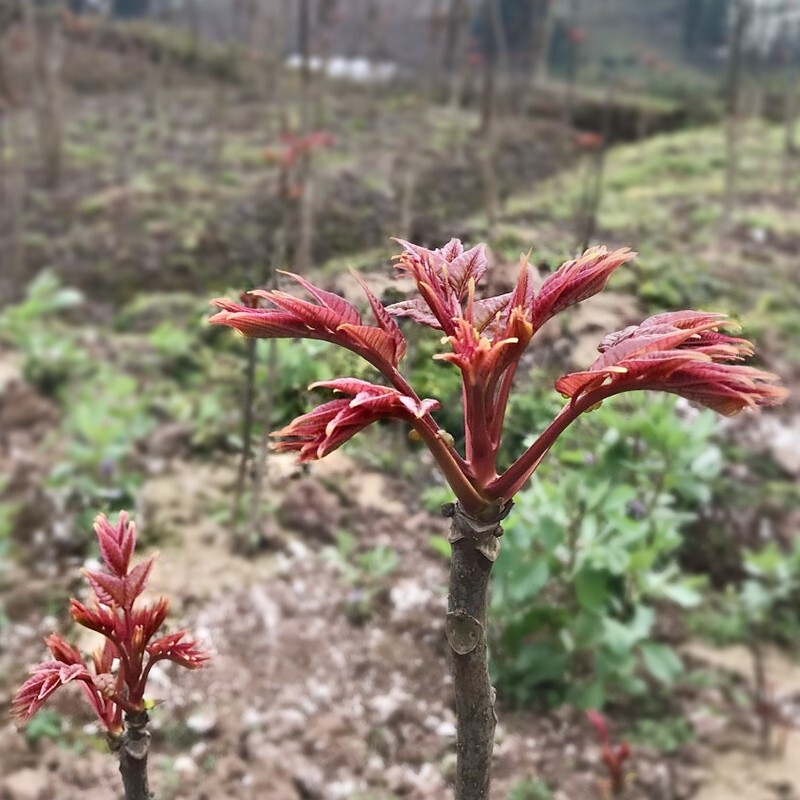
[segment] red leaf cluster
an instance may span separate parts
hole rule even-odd
[[[260,309],[222,299],[211,301],[221,309],[210,322],[232,327],[249,337],[317,338],[350,349],[374,366],[387,379],[387,387],[347,378],[318,384],[350,396],[325,403],[277,433],[276,449],[298,452],[301,462],[323,457],[371,423],[384,418],[397,418],[410,424],[429,447],[460,502],[473,514],[512,499],[569,424],[608,396],[633,389],[652,389],[672,392],[728,415],[747,407],[778,404],[786,395],[774,375],[737,363],[754,352],[749,342],[724,332],[732,325],[723,315],[690,311],[661,314],[606,338],[600,345],[600,356],[587,371],[563,376],[556,388],[571,400],[532,445],[501,474],[496,467],[504,418],[517,366],[535,334],[553,317],[601,291],[614,271],[636,256],[631,250],[594,247],[561,265],[535,290],[534,271],[523,257],[514,292],[479,298],[476,291],[489,266],[485,244],[466,249],[457,238],[433,250],[398,239],[404,250],[395,266],[414,280],[419,296],[384,307],[357,275],[376,323],[366,324],[352,303],[295,275],[291,275],[314,300],[300,299],[282,291],[253,291],[268,304]],[[450,351],[434,356],[458,367],[462,378],[466,444],[464,456],[455,447],[451,437],[437,425],[431,413],[439,406],[434,400],[421,400],[398,369],[407,346],[395,318],[404,318],[442,332]]]
[[[262,338],[315,338],[334,343],[353,351],[375,365],[378,369],[396,367],[406,350],[405,340],[398,326],[366,286],[362,284],[378,325],[365,325],[358,310],[345,299],[333,293],[320,289],[298,275],[283,272],[303,286],[316,302],[303,300],[281,291],[254,290],[248,294],[266,300],[267,307],[258,309],[219,298],[211,302],[222,310],[210,318],[210,323],[231,326],[247,336]]]
[[[602,148],[605,143],[605,140],[602,134],[591,131],[585,131],[575,134],[575,144],[580,149],[588,151],[596,151]]]
[[[567,29],[566,35],[570,43],[577,46],[584,44],[587,38],[587,34],[585,30],[575,26],[572,26]]]
[[[92,671],[86,664],[79,650],[54,633],[45,640],[54,660],[37,665],[12,701],[12,713],[19,718],[30,718],[58,688],[71,682],[78,682],[96,715],[106,730],[117,734],[122,728],[122,713],[143,710],[147,677],[156,661],[167,659],[191,669],[202,667],[208,657],[195,642],[186,638],[186,630],[154,638],[166,619],[169,604],[165,597],[150,603],[136,603],[147,585],[155,556],[131,568],[130,564],[136,542],[135,524],[121,511],[115,526],[102,514],[95,519],[95,529],[104,570],[83,571],[94,594],[89,606],[73,598],[70,602],[70,611],[75,622],[106,637],[104,645],[92,654]]]
[[[300,462],[318,459],[336,449],[365,427],[382,418],[395,418],[409,421],[418,420],[439,407],[438,401],[428,399],[422,401],[403,394],[395,389],[373,384],[352,378],[346,378],[312,384],[311,389],[321,387],[352,396],[352,399],[335,399],[296,419],[286,427],[271,435],[282,438],[274,448],[279,451],[298,451]]]
[[[749,407],[775,405],[783,401],[787,391],[777,384],[778,376],[754,368],[733,363],[753,354],[751,342],[719,332],[734,325],[724,315],[692,311],[683,311],[657,315],[605,338],[598,348],[601,354],[587,371],[565,375],[557,381],[556,388],[574,402],[580,398],[594,398],[598,401],[613,394],[636,389],[654,389],[674,393],[729,416]]]
[[[289,133],[281,135],[281,147],[269,147],[261,152],[265,160],[279,164],[282,168],[287,169],[293,167],[300,158],[310,154],[316,149],[334,146],[335,140],[332,135],[323,131],[313,131],[304,135]]]

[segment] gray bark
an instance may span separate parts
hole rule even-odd
[[[443,514],[452,518],[450,539],[452,550],[446,632],[451,651],[457,722],[456,800],[488,800],[495,727],[497,720],[495,712],[495,691],[490,682],[486,629],[488,590],[492,566],[499,551],[499,538],[502,534],[500,522],[510,509],[510,504],[503,508],[493,507],[478,518],[471,516],[458,504],[449,504],[443,508]]]

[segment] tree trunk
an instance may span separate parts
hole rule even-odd
[[[499,200],[498,181],[495,163],[495,145],[493,128],[489,128],[486,134],[486,139],[480,151],[480,162],[484,194],[484,206],[487,222],[487,238],[491,241],[495,233],[497,222]]]
[[[311,191],[311,152],[304,147],[297,161],[297,174],[299,187],[301,192],[297,202],[298,208],[298,232],[294,263],[295,270],[302,275],[306,275],[311,266],[313,230],[313,217]],[[298,26],[298,36],[301,58],[300,81],[300,137],[306,136],[310,132],[311,116],[311,92],[310,31],[311,20],[309,0],[301,0],[299,7]]]
[[[152,796],[149,787],[147,765],[150,741],[150,734],[147,728],[149,719],[146,711],[126,714],[126,720],[125,729],[119,749],[119,769],[122,777],[125,795],[125,800],[150,800]]]
[[[7,115],[6,133],[11,156],[7,166],[6,185],[8,194],[5,199],[7,203],[10,244],[9,248],[10,268],[15,280],[20,280],[25,271],[26,252],[25,247],[25,214],[26,178],[23,160],[23,148],[24,136],[19,129],[20,122],[18,112],[13,111]]]
[[[268,343],[267,366],[267,374],[260,446],[256,461],[255,472],[252,489],[250,511],[250,525],[251,535],[263,540],[265,532],[261,514],[264,483],[267,475],[270,437],[272,431],[274,402],[277,388],[278,357],[277,340],[270,339]],[[286,258],[290,219],[285,204],[276,231],[265,230],[265,251],[268,256],[271,248],[270,265],[264,279],[265,288],[276,289],[275,272],[275,265],[280,265]],[[286,181],[288,177],[282,167],[278,192],[278,199],[285,198],[287,191]]]
[[[460,47],[462,28],[462,23],[466,21],[466,12],[468,11],[465,0],[450,0],[443,50],[442,62],[446,76],[451,80],[456,67],[456,60]]]
[[[369,0],[367,7],[367,29],[366,34],[367,58],[372,74],[365,88],[365,96],[367,101],[366,118],[370,129],[374,132],[377,126],[378,116],[379,84],[377,78],[377,72],[381,52],[380,45],[380,10],[377,0]],[[432,83],[434,87],[438,84],[434,79]]]
[[[470,10],[464,0],[454,0],[454,9],[460,13],[458,17],[450,23],[454,28],[453,39],[452,66],[448,68],[449,82],[449,94],[448,103],[451,108],[455,109],[460,107],[466,78],[466,61],[465,54],[467,43],[467,28],[469,20]]]
[[[483,76],[483,84],[481,102],[481,132],[485,134],[491,128],[495,111],[496,75],[496,59],[494,55],[488,54],[485,61]]]
[[[800,94],[798,82],[798,78],[793,75],[787,88],[784,101],[784,143],[781,161],[781,192],[784,205],[790,205],[794,199],[792,189],[794,166],[794,161],[797,155],[797,126],[798,106],[800,102]]]
[[[572,125],[575,100],[576,85],[578,80],[581,64],[580,43],[571,40],[569,51],[569,55],[567,67],[567,81],[565,99],[565,119],[567,125]],[[579,29],[582,19],[582,6],[580,0],[572,0],[571,7],[571,24]]]
[[[50,189],[56,189],[60,182],[62,169],[63,119],[61,76],[63,53],[63,40],[60,24],[60,3],[56,2],[41,8],[34,7],[33,0],[25,0],[23,7],[25,24],[33,43],[36,88],[34,94],[38,137],[42,154],[44,179],[45,185]]]
[[[611,120],[616,93],[616,83],[613,78],[608,86],[603,114],[602,135],[602,141],[599,145],[596,152],[589,156],[588,168],[578,216],[579,240],[581,252],[585,252],[589,247],[596,232],[598,214],[602,202],[606,159],[612,132]]]
[[[300,91],[299,95],[300,107],[299,111],[300,121],[300,134],[304,135],[309,132],[311,115],[310,111],[311,97],[311,64],[310,57],[311,19],[310,0],[300,0],[298,11],[298,27],[297,31],[298,43],[301,61],[300,66]]]
[[[414,213],[414,204],[417,174],[415,166],[412,162],[415,152],[414,146],[410,144],[405,156],[398,158],[396,168],[400,175],[399,186],[399,203],[400,217],[398,226],[400,239],[413,239]]]
[[[509,98],[503,97],[503,102],[498,102],[498,95],[502,95],[503,81],[509,81],[511,75],[509,54],[506,33],[504,25],[500,0],[487,0],[488,10],[490,17],[493,41],[494,59],[496,63],[494,80],[500,82],[499,89],[495,84],[494,91],[494,112],[505,110],[504,102]]]
[[[531,75],[533,88],[536,88],[547,77],[548,71],[550,48],[550,43],[552,38],[555,19],[553,8],[554,3],[549,0],[544,0],[541,14],[534,13],[535,23],[533,34],[533,67]]]
[[[738,181],[738,168],[741,115],[741,98],[742,62],[745,33],[749,22],[750,10],[747,0],[736,0],[733,25],[730,36],[727,84],[726,163],[722,218],[723,229],[727,230],[731,226]]]
[[[297,243],[295,254],[295,270],[302,275],[307,275],[311,268],[314,237],[314,213],[313,180],[311,162],[311,153],[305,151],[298,160],[298,171],[301,193],[297,202],[297,222],[298,226]]]
[[[490,684],[486,629],[488,587],[492,567],[499,551],[500,522],[510,508],[510,504],[504,509],[492,508],[478,519],[467,514],[459,504],[448,504],[443,509],[443,515],[453,518],[449,539],[452,549],[446,633],[451,652],[457,722],[456,800],[488,800],[495,727],[497,720],[494,707],[496,690]]]

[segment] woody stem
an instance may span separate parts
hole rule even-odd
[[[123,783],[125,796],[125,800],[151,800],[152,796],[149,786],[147,765],[150,741],[150,734],[147,729],[148,721],[148,715],[145,710],[125,714],[125,729],[119,745],[119,768]]]
[[[429,435],[425,436],[425,431],[419,430],[420,434],[428,441],[431,436],[437,439],[448,452],[450,460],[454,462],[463,473],[468,467],[465,461],[455,448],[446,444],[439,438],[438,433],[439,428],[429,412],[420,419],[420,425],[424,427]],[[382,373],[386,376],[397,390],[419,401],[419,397],[414,389],[397,369],[393,368],[386,369],[380,368]]]
[[[495,726],[497,720],[494,707],[495,691],[490,682],[486,630],[488,589],[492,566],[499,549],[497,538],[502,531],[498,520],[504,515],[493,510],[493,519],[484,522],[468,515],[460,504],[443,508],[445,515],[452,516],[451,540],[452,550],[446,632],[451,652],[457,722],[456,800],[488,800]]]
[[[488,493],[494,497],[513,497],[524,484],[559,437],[569,425],[583,413],[598,403],[616,393],[614,387],[603,387],[568,403],[524,454],[501,475],[487,486]]]

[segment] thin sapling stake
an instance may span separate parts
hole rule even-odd
[[[420,296],[384,307],[358,275],[375,322],[364,319],[356,307],[339,295],[321,289],[299,275],[289,275],[312,299],[302,299],[281,290],[251,292],[267,304],[258,310],[223,298],[212,301],[219,309],[210,322],[228,326],[251,338],[316,338],[343,347],[362,357],[384,377],[383,385],[345,376],[311,386],[331,390],[338,395],[276,432],[276,450],[297,452],[301,463],[322,458],[374,422],[390,418],[405,422],[428,447],[457,500],[443,509],[450,518],[452,554],[446,632],[451,651],[458,728],[456,783],[456,800],[488,800],[490,772],[496,718],[487,662],[486,605],[490,574],[499,551],[502,523],[515,497],[567,426],[615,394],[641,389],[671,392],[725,414],[781,403],[786,394],[775,375],[738,363],[754,352],[750,342],[730,334],[734,324],[723,314],[695,311],[663,313],[608,336],[599,344],[599,356],[587,370],[562,376],[555,385],[568,402],[527,450],[504,470],[498,463],[505,414],[518,363],[539,330],[557,314],[602,290],[613,271],[634,258],[634,252],[595,247],[561,265],[535,292],[533,269],[524,258],[513,292],[479,299],[476,290],[489,265],[484,244],[467,250],[454,238],[440,249],[429,249],[402,240],[396,267],[415,281]],[[420,397],[399,370],[407,342],[396,321],[399,316],[441,332],[447,350],[434,357],[454,365],[461,373],[466,451],[456,449],[452,436],[438,425],[433,414],[441,405],[436,399]]]
[[[800,77],[797,73],[796,61],[800,55],[800,47],[798,47],[798,53],[790,52],[784,54],[785,59],[790,65],[790,74],[784,96],[784,139],[782,151],[781,174],[781,187],[782,199],[785,205],[790,206],[795,198],[792,189],[796,159],[798,155],[797,130],[798,111],[800,110]]]
[[[596,132],[588,131],[577,134],[575,138],[576,144],[581,151],[586,154],[584,172],[585,178],[582,182],[582,188],[576,212],[576,227],[579,239],[584,250],[588,248],[597,226],[597,218],[602,201],[603,193],[603,181],[607,149],[607,136]]]
[[[254,398],[254,388],[257,351],[256,350],[257,340],[249,338],[246,343],[244,379],[244,388],[242,400],[242,444],[234,493],[234,502],[232,514],[232,524],[236,532],[236,545],[240,546],[240,535],[239,530],[241,519],[242,504],[245,490],[248,469],[251,459],[253,446]],[[242,292],[241,301],[249,307],[258,307],[258,299],[247,293]]]
[[[731,227],[738,186],[742,113],[741,102],[745,37],[751,20],[752,10],[749,0],[733,0],[733,19],[729,33],[728,58],[726,81],[726,122],[725,127],[726,157],[722,215],[722,225],[724,231]]]
[[[542,0],[533,8],[532,19],[533,28],[531,37],[532,45],[531,88],[535,90],[543,80],[547,78],[551,42],[555,20],[554,8],[555,4],[554,0]]]
[[[740,620],[752,660],[753,679],[752,683],[753,709],[758,722],[759,740],[761,754],[766,760],[776,752],[774,732],[784,733],[793,722],[786,717],[783,699],[777,695],[769,679],[764,643],[785,636],[785,608],[793,607],[800,584],[800,545],[786,553],[772,541],[760,551],[745,550],[743,564],[747,577],[733,598],[734,605],[731,610],[734,616]],[[783,743],[779,739],[778,750]]]
[[[80,687],[106,734],[110,750],[117,753],[126,800],[150,800],[147,764],[150,744],[147,713],[153,704],[145,699],[146,686],[152,667],[160,661],[169,660],[189,669],[201,668],[209,657],[183,630],[155,638],[167,618],[169,603],[164,597],[150,603],[139,602],[147,585],[156,556],[130,567],[136,541],[135,524],[121,511],[115,525],[102,514],[97,517],[94,525],[104,570],[83,570],[93,595],[88,606],[75,598],[70,600],[70,613],[76,623],[103,636],[105,642],[94,651],[88,664],[79,650],[54,633],[45,640],[52,657],[34,667],[29,678],[21,687],[12,702],[12,714],[22,720],[30,719],[58,689],[72,682]]]
[[[0,159],[0,222],[8,232],[7,259],[8,275],[20,275],[24,273],[25,259],[24,214],[26,191],[26,182],[23,155],[20,106],[22,99],[19,91],[12,81],[6,52],[0,46],[0,151],[3,155]],[[30,38],[24,30],[16,27],[16,16],[18,9],[13,7],[0,12],[0,40],[9,35],[10,49],[18,53],[27,50],[30,45]]]
[[[449,100],[449,105],[454,109],[460,106],[462,70],[470,11],[466,0],[450,0],[446,28],[442,60],[447,83],[447,93]]]
[[[28,34],[33,46],[33,87],[34,107],[37,131],[42,158],[44,180],[48,189],[58,189],[61,180],[64,145],[64,119],[62,73],[64,50],[62,19],[60,4],[37,4],[26,0],[22,4],[23,15]]]
[[[335,140],[333,136],[323,131],[313,131],[303,134],[285,133],[280,136],[280,147],[268,147],[262,152],[266,161],[276,163],[279,168],[279,175],[277,191],[283,205],[282,223],[276,237],[281,240],[276,244],[281,250],[289,245],[289,230],[293,227],[299,231],[298,240],[291,255],[297,265],[302,265],[305,258],[304,251],[310,253],[311,243],[311,231],[308,214],[309,208],[306,195],[310,189],[310,170],[314,153],[317,149],[332,146]],[[301,272],[306,271],[307,267],[298,266]]]

